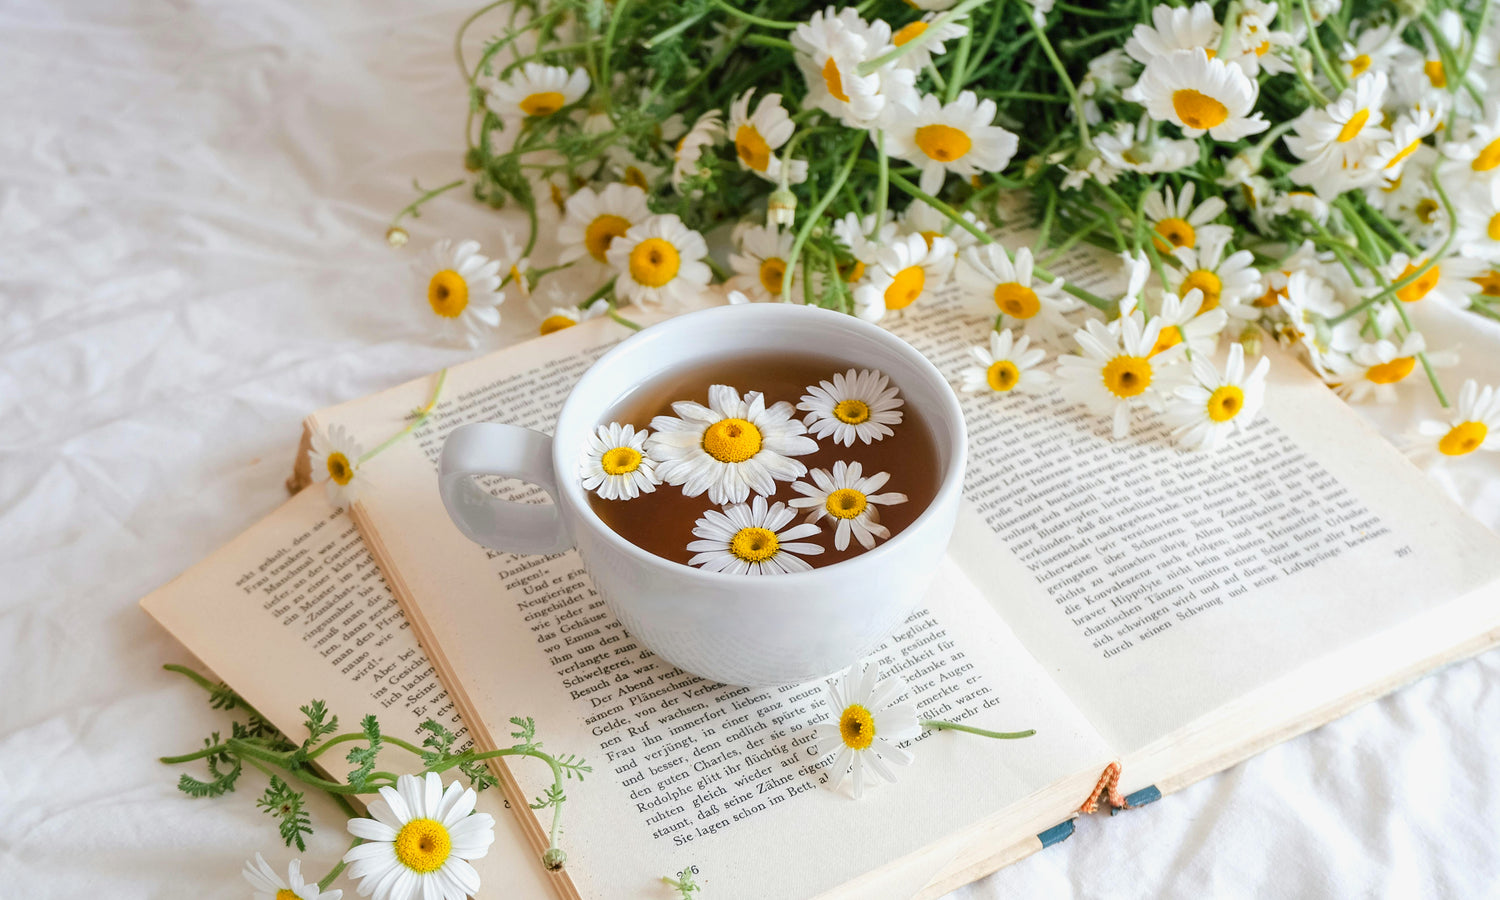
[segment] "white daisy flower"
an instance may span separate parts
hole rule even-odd
[[[306,882],[301,873],[301,860],[294,859],[289,864],[286,879],[282,879],[259,852],[252,861],[247,861],[242,874],[255,891],[255,900],[342,900],[342,890],[320,891],[317,882]]]
[[[791,481],[805,474],[806,466],[790,457],[806,455],[818,449],[789,402],[781,401],[767,408],[760,392],[748,392],[743,399],[733,387],[714,385],[709,388],[709,406],[682,400],[671,405],[676,416],[656,416],[651,423],[652,433],[645,448],[656,464],[657,477],[670,485],[681,485],[686,496],[695,497],[707,491],[711,502],[721,505],[744,502],[751,491],[768,496],[776,493],[776,481]]]
[[[656,462],[646,455],[644,443],[650,435],[648,430],[637,431],[629,424],[610,423],[598,426],[595,432],[589,436],[584,450],[582,464],[583,487],[606,500],[631,500],[643,493],[652,493],[660,482],[655,471]]]
[[[1500,206],[1488,192],[1471,192],[1452,199],[1456,206],[1457,224],[1455,244],[1464,256],[1490,260],[1500,260]]]
[[[1034,263],[1031,248],[1023,247],[1015,251],[1013,262],[1000,244],[988,244],[969,248],[961,254],[955,275],[956,281],[971,299],[991,315],[997,313],[1018,321],[1033,338],[1039,341],[1051,341],[1062,335],[1071,334],[1075,327],[1066,316],[1080,308],[1081,302],[1064,292],[1062,279],[1046,282],[1034,276]]]
[[[1372,399],[1377,403],[1388,404],[1396,402],[1398,398],[1397,385],[1413,373],[1419,365],[1418,354],[1426,353],[1429,364],[1436,368],[1457,364],[1457,355],[1450,352],[1428,352],[1423,335],[1412,331],[1398,343],[1388,338],[1361,344],[1349,355],[1349,365],[1344,371],[1334,373],[1339,376],[1335,389],[1340,396],[1351,402],[1362,402]]]
[[[553,305],[540,316],[538,333],[541,337],[607,314],[609,307],[608,299],[599,298],[586,307]]]
[[[934,57],[945,52],[944,42],[962,37],[969,32],[967,26],[956,21],[934,26],[934,22],[940,17],[937,13],[928,13],[918,20],[909,23],[894,31],[891,36],[891,43],[898,47],[904,46],[912,40],[925,35],[923,43],[911,49],[896,60],[895,66],[921,71]]]
[[[1488,268],[1482,260],[1461,256],[1450,256],[1427,266],[1428,259],[1413,260],[1404,253],[1393,254],[1383,270],[1385,277],[1393,284],[1421,273],[1415,280],[1395,292],[1395,297],[1408,304],[1430,299],[1457,309],[1467,309],[1471,304],[1471,297],[1481,289],[1476,279]]]
[[[891,103],[905,103],[914,94],[915,71],[890,65],[864,76],[858,73],[859,65],[880,55],[892,47],[889,25],[883,21],[865,22],[852,6],[836,10],[830,7],[813,13],[807,22],[798,25],[790,39],[797,63],[808,85],[803,107],[821,109],[850,127],[865,128],[873,124]]]
[[[773,183],[781,184],[783,161],[775,152],[792,137],[795,127],[790,117],[781,104],[782,96],[778,93],[765,94],[751,113],[750,104],[755,88],[749,88],[732,103],[728,132],[734,143],[737,156],[742,167]],[[786,175],[787,184],[802,183],[806,178],[808,162],[798,159],[790,161],[790,168]]]
[[[1281,54],[1289,54],[1300,42],[1298,36],[1271,27],[1279,12],[1279,6],[1269,0],[1242,0],[1234,25],[1234,30],[1226,56],[1254,79],[1261,73],[1274,74],[1293,72],[1296,68]]]
[[[847,248],[854,258],[865,266],[874,266],[877,262],[881,248],[891,243],[898,231],[898,224],[889,218],[877,230],[875,226],[875,215],[869,214],[861,217],[851,212],[833,223],[832,230],[836,239]]]
[[[616,296],[629,302],[642,305],[661,302],[676,303],[689,300],[698,295],[711,279],[711,271],[703,259],[707,254],[707,246],[701,234],[686,227],[676,214],[659,214],[634,225],[623,235],[614,239],[606,253],[606,259],[618,274],[615,287]]]
[[[1420,107],[1403,112],[1390,128],[1390,139],[1379,142],[1376,151],[1377,163],[1380,167],[1383,178],[1387,180],[1399,178],[1409,159],[1425,146],[1424,139],[1434,133],[1441,123],[1441,118],[1432,110]]]
[[[1150,191],[1145,198],[1142,209],[1146,222],[1150,224],[1157,237],[1153,238],[1159,251],[1167,254],[1178,248],[1194,249],[1200,240],[1226,242],[1233,236],[1233,229],[1228,225],[1210,224],[1227,210],[1227,204],[1221,197],[1211,196],[1194,208],[1196,184],[1189,180],[1176,195],[1170,186]]]
[[[689,565],[704,567],[706,571],[756,575],[772,575],[808,571],[813,567],[800,557],[818,555],[825,551],[819,544],[798,541],[820,533],[818,526],[806,523],[786,528],[795,516],[795,512],[780,502],[769,504],[764,496],[756,496],[750,504],[742,503],[727,507],[723,512],[711,509],[696,521],[693,534],[700,539],[688,543],[687,549],[696,553],[689,561]]]
[[[1251,114],[1258,98],[1258,84],[1237,67],[1217,59],[1212,59],[1201,49],[1175,51],[1152,59],[1136,84],[1125,92],[1125,98],[1142,104],[1153,119],[1178,124],[1186,137],[1197,138],[1206,133],[1220,141],[1234,141],[1265,130],[1270,125],[1258,112]]]
[[[999,172],[1010,162],[1018,146],[1017,135],[993,123],[998,110],[994,100],[979,100],[973,91],[964,91],[951,103],[945,104],[934,94],[925,94],[914,108],[892,108],[886,120],[885,135],[889,152],[922,168],[920,188],[930,195],[940,192],[948,172],[966,177],[983,172]]]
[[[500,322],[499,306],[506,296],[500,290],[502,262],[481,255],[479,242],[471,241],[454,242],[445,238],[435,244],[421,264],[421,271],[427,275],[427,301],[432,313],[439,317],[448,331],[464,334],[471,343],[482,327],[495,328]]]
[[[725,133],[720,111],[714,108],[701,114],[691,128],[679,138],[675,146],[671,180],[674,190],[681,194],[686,181],[700,173],[698,162],[704,149],[714,147]]]
[[[470,860],[484,857],[494,839],[494,819],[488,814],[474,812],[477,793],[455,782],[444,788],[437,773],[427,773],[424,778],[402,774],[395,787],[381,787],[380,796],[366,807],[373,818],[350,818],[347,828],[352,835],[366,840],[344,854],[349,876],[360,881],[359,892],[362,897],[374,893],[376,900],[461,900],[477,892],[481,881]]]
[[[947,237],[936,237],[929,248],[921,235],[911,234],[894,238],[879,251],[876,264],[868,274],[866,281],[855,289],[855,301],[860,317],[877,322],[888,310],[902,310],[926,295],[936,292],[946,280],[953,267],[955,254],[954,243]]]
[[[1430,467],[1441,462],[1468,455],[1478,450],[1500,451],[1500,394],[1491,386],[1480,387],[1474,379],[1468,379],[1461,388],[1457,405],[1447,423],[1431,420],[1422,421],[1413,434],[1407,435],[1403,442],[1405,452],[1416,462]]]
[[[736,240],[738,252],[729,254],[729,264],[736,274],[728,280],[729,288],[743,292],[751,302],[769,302],[786,299],[796,302],[801,300],[803,271],[800,265],[793,274],[790,297],[782,298],[783,281],[795,236],[790,231],[756,225],[737,230]]]
[[[873,548],[876,542],[890,537],[889,530],[879,524],[878,506],[891,506],[907,502],[907,495],[897,492],[879,494],[875,493],[889,481],[890,475],[884,472],[863,476],[861,463],[836,461],[831,472],[815,468],[809,473],[813,483],[799,481],[792,484],[792,489],[805,496],[792,499],[788,504],[791,508],[811,510],[807,522],[815,523],[826,517],[835,525],[834,546],[841,552],[850,546],[851,534],[865,550]]]
[[[507,80],[495,83],[489,88],[486,98],[487,107],[503,120],[512,121],[549,116],[578,101],[588,92],[590,81],[587,71],[580,66],[570,71],[566,68],[530,62],[511,74]]]
[[[316,481],[326,480],[326,491],[331,504],[344,509],[357,499],[359,494],[367,485],[367,479],[360,471],[360,459],[363,454],[363,448],[342,425],[331,425],[326,433],[314,432],[310,440],[309,459],[312,477]]]
[[[1401,60],[1415,55],[1415,50],[1398,36],[1393,34],[1393,27],[1388,24],[1381,24],[1374,27],[1363,28],[1354,38],[1354,43],[1345,43],[1339,53],[1339,60],[1343,65],[1350,80],[1357,79],[1369,71],[1389,73]],[[1355,20],[1351,25],[1359,25],[1359,20]]]
[[[1148,174],[1170,173],[1179,171],[1197,163],[1201,155],[1201,148],[1198,141],[1189,139],[1173,139],[1157,133],[1149,116],[1143,115],[1133,127],[1126,121],[1117,121],[1095,138],[1095,147],[1105,162],[1113,169]]]
[[[582,188],[566,199],[564,219],[559,223],[556,235],[560,247],[559,262],[569,263],[587,256],[601,264],[607,264],[606,254],[614,239],[622,236],[633,226],[645,221],[651,215],[645,191],[637,186],[613,182],[597,192],[588,187]]]
[[[1384,72],[1370,72],[1357,79],[1327,107],[1311,107],[1303,111],[1293,123],[1293,133],[1283,138],[1288,149],[1303,162],[1291,170],[1290,177],[1296,183],[1310,186],[1321,195],[1331,197],[1379,176],[1381,169],[1378,154],[1380,144],[1391,139],[1391,133],[1383,126],[1383,105],[1389,85]]]
[[[1352,319],[1331,327],[1327,321],[1345,310],[1338,301],[1329,281],[1305,269],[1298,269],[1288,276],[1283,293],[1278,296],[1278,304],[1287,317],[1287,325],[1278,333],[1282,338],[1299,343],[1304,347],[1315,370],[1322,376],[1330,373],[1338,356],[1345,356],[1359,345],[1359,325]]]
[[[1137,311],[1108,325],[1092,319],[1074,334],[1082,355],[1061,355],[1056,374],[1068,398],[1085,404],[1093,413],[1111,417],[1113,437],[1120,440],[1129,433],[1133,409],[1142,407],[1160,411],[1163,396],[1170,393],[1176,385],[1175,377],[1166,368],[1183,354],[1181,345],[1170,346],[1153,356],[1163,324],[1155,319],[1146,324],[1141,313]]]
[[[1173,427],[1173,435],[1182,445],[1201,450],[1215,450],[1223,446],[1234,432],[1248,430],[1256,417],[1263,402],[1269,359],[1263,356],[1251,372],[1245,374],[1243,346],[1236,343],[1230,345],[1225,372],[1221,375],[1211,362],[1209,354],[1196,354],[1190,363],[1195,383],[1178,387],[1175,391],[1176,400],[1167,407],[1164,417],[1167,424]]]
[[[852,446],[856,438],[868,445],[894,433],[891,427],[902,422],[904,401],[884,373],[870,369],[857,370],[852,368],[845,373],[836,373],[830,381],[820,381],[818,385],[808,386],[796,408],[807,413],[803,421],[809,432],[816,440],[832,436],[835,443]]]
[[[966,392],[992,391],[999,393],[1007,393],[1014,390],[1024,393],[1040,393],[1052,388],[1052,375],[1034,368],[1045,360],[1045,350],[1039,347],[1031,348],[1029,336],[1016,338],[1010,329],[990,332],[988,346],[978,345],[970,347],[970,355],[979,365],[964,368],[959,374],[961,381],[960,389]]]
[[[1261,295],[1260,276],[1253,265],[1254,255],[1248,250],[1237,251],[1225,257],[1226,241],[1216,235],[1212,240],[1206,239],[1196,248],[1182,247],[1172,253],[1180,269],[1168,271],[1169,287],[1182,298],[1190,291],[1197,288],[1203,294],[1202,311],[1206,312],[1223,306],[1227,312],[1243,318],[1256,318],[1259,314],[1244,312],[1243,304]]]
[[[913,233],[922,235],[930,248],[933,240],[942,235],[952,240],[958,253],[979,243],[979,238],[930,205],[920,200],[913,200],[898,217],[899,233]],[[971,211],[965,211],[960,214],[966,222],[982,231],[984,226],[977,214]]]
[[[1229,321],[1225,309],[1202,310],[1203,295],[1201,290],[1193,288],[1183,298],[1167,292],[1160,297],[1158,313],[1153,317],[1153,321],[1160,321],[1162,327],[1150,355],[1155,356],[1174,346],[1184,343],[1193,354],[1212,353],[1217,349],[1219,336]],[[1120,316],[1129,316],[1137,307],[1137,298],[1128,296],[1120,302]]]
[[[846,673],[827,681],[829,710],[837,717],[835,724],[820,724],[812,726],[817,737],[813,752],[821,757],[838,750],[830,768],[833,776],[830,786],[835,791],[852,768],[852,794],[856,800],[863,794],[867,767],[877,779],[892,783],[896,780],[891,767],[909,765],[914,756],[897,745],[919,735],[921,730],[915,705],[902,699],[908,694],[907,685],[898,674],[883,678],[878,664],[864,665],[856,661]]]
[[[1177,51],[1198,49],[1213,50],[1217,48],[1222,30],[1209,3],[1200,1],[1188,8],[1176,7],[1165,4],[1156,5],[1152,11],[1152,24],[1138,23],[1124,45],[1124,52],[1143,65],[1148,65],[1155,59],[1169,56]]]
[[[1490,191],[1495,201],[1500,202],[1500,100],[1491,100],[1486,106],[1482,118],[1471,123],[1464,134],[1444,143],[1441,151],[1455,163],[1443,171],[1451,196],[1472,188]],[[1447,180],[1451,172],[1453,181]]]

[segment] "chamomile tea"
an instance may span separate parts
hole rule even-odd
[[[941,480],[937,443],[927,422],[883,372],[832,358],[766,352],[673,371],[632,389],[607,415],[582,450],[582,477],[592,508],[609,527],[630,542],[658,556],[711,571],[751,574],[779,574],[826,566],[855,557],[894,537],[918,518],[934,498]]]

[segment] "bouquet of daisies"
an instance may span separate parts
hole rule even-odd
[[[1500,446],[1500,401],[1489,387],[1444,385],[1440,371],[1455,355],[1424,340],[1423,317],[1438,303],[1500,320],[1500,98],[1500,21],[1489,0],[1234,0],[1154,5],[1136,0],[868,0],[847,8],[782,0],[646,3],[633,0],[513,0],[479,9],[458,34],[458,59],[470,93],[465,163],[476,199],[526,211],[530,233],[490,259],[471,243],[440,245],[430,263],[428,299],[435,315],[477,327],[493,324],[507,289],[538,299],[542,333],[632,305],[668,304],[722,283],[735,301],[809,303],[876,320],[926,302],[949,281],[995,315],[962,387],[1003,393],[1057,383],[1128,434],[1135,409],[1163,409],[1186,445],[1214,448],[1253,420],[1266,382],[1261,340],[1282,341],[1348,400],[1386,402],[1424,383],[1444,420],[1426,423],[1412,450],[1440,460]],[[1104,297],[1054,276],[1048,265],[1083,241],[1122,254],[1130,280],[1122,294]],[[1035,241],[1008,247],[994,236],[1022,196]],[[585,280],[582,302],[559,302],[567,293],[539,285],[564,269]],[[710,256],[703,233],[722,228],[734,247],[723,261]],[[554,258],[533,258],[541,232],[556,236]]]

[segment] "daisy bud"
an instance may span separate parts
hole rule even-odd
[[[1252,325],[1245,328],[1237,340],[1243,348],[1246,357],[1253,357],[1261,355],[1261,330],[1257,327]]]
[[[547,849],[542,858],[545,867],[550,871],[558,871],[564,868],[566,860],[566,853],[560,848],[555,847]]]
[[[464,160],[464,166],[467,171],[476,172],[480,170],[483,166],[481,156],[477,149],[471,149],[466,152]]]
[[[794,222],[797,203],[795,195],[787,189],[778,189],[771,194],[768,200],[768,226],[784,225],[789,226]]]
[[[1332,329],[1328,322],[1327,318],[1315,312],[1308,311],[1303,313],[1313,326],[1315,342],[1318,347],[1325,347],[1330,346],[1332,339]]]
[[[385,235],[385,239],[389,246],[393,248],[400,248],[407,244],[409,240],[409,235],[406,230],[398,226],[392,226],[387,231]]]
[[[1414,19],[1421,18],[1429,6],[1428,0],[1396,0],[1395,5],[1401,16]]]
[[[1046,164],[1042,157],[1034,156],[1027,159],[1023,167],[1024,179],[1028,180],[1036,176],[1043,168]]]

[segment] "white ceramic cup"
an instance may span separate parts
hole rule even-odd
[[[644,329],[604,355],[583,375],[562,407],[553,436],[510,425],[487,423],[458,427],[446,439],[440,465],[440,494],[451,517],[465,535],[484,546],[516,554],[555,554],[576,546],[604,601],[634,638],[680,669],[726,684],[760,686],[808,682],[845,668],[877,646],[916,607],[947,549],[959,502],[967,447],[964,420],[952,388],[929,361],[899,338],[867,322],[827,310],[787,304],[721,306],[685,314]],[[709,572],[647,553],[616,533],[593,512],[581,483],[581,460],[587,437],[629,390],[667,371],[739,356],[758,348],[841,359],[885,372],[900,390],[908,409],[917,408],[933,429],[942,479],[932,503],[905,530],[850,560],[804,572],[761,577]],[[476,475],[503,475],[540,485],[553,498],[551,506],[498,500],[475,484]]]

